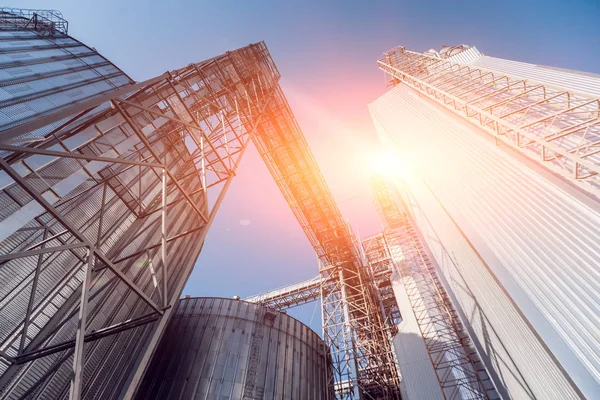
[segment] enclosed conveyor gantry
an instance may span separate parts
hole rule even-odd
[[[262,157],[315,250],[320,261],[322,311],[324,339],[329,348],[335,369],[334,378],[350,390],[338,391],[338,396],[345,398],[396,399],[400,397],[398,373],[386,324],[375,289],[370,282],[355,236],[341,214],[321,173],[289,106],[279,90],[274,100],[268,104],[263,121],[252,138]]]

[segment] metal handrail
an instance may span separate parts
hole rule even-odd
[[[12,23],[16,26],[23,27],[31,27],[37,30],[47,31],[52,34],[55,32],[59,32],[64,34],[68,34],[68,23],[60,12],[55,10],[24,9],[8,7],[0,7],[0,21]],[[7,20],[6,15],[14,17]],[[39,28],[43,26],[43,30]]]

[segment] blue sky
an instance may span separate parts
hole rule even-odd
[[[202,60],[249,43],[265,40],[282,75],[282,86],[328,183],[343,212],[360,236],[377,233],[379,226],[367,192],[369,172],[365,168],[364,155],[377,147],[366,105],[385,91],[383,75],[376,67],[376,61],[386,49],[400,45],[419,51],[462,43],[476,45],[484,54],[521,61],[600,73],[600,0],[574,1],[377,1],[168,1],[107,0],[101,1],[20,1],[14,7],[59,9],[70,23],[70,34],[96,49],[136,80],[143,80],[169,70]],[[256,151],[250,149],[208,236],[202,254],[184,292],[194,296],[246,296],[315,276],[318,271],[314,253]],[[314,304],[289,312],[307,323],[313,315]],[[310,327],[320,332],[320,316],[318,310]],[[250,225],[240,225],[241,219],[250,221]]]

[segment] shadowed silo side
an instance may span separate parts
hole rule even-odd
[[[187,298],[180,301],[155,353],[136,395],[138,399],[326,399],[328,364],[324,342],[314,331],[290,316],[262,306],[237,300],[214,298]]]

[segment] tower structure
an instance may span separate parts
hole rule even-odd
[[[414,320],[417,326],[439,385],[439,397],[447,400],[456,399],[483,399],[498,398],[495,389],[471,344],[470,339],[454,307],[422,242],[410,218],[402,205],[398,205],[388,190],[385,180],[379,173],[372,177],[372,182],[375,204],[384,226],[383,237],[400,284],[406,293],[407,302],[403,314],[406,319]],[[421,379],[411,383],[411,368],[415,368],[414,364],[407,364],[403,374],[403,386],[431,385],[433,383]],[[423,393],[411,393],[407,387],[408,398],[430,398]],[[427,387],[428,392],[433,391]]]
[[[600,129],[600,76],[484,56],[475,47],[462,45],[419,53],[400,47],[388,51],[377,63],[389,79],[392,89],[368,106],[381,141],[402,160],[402,168],[389,172],[419,239],[428,250],[440,281],[501,396],[513,398],[592,398],[600,389],[600,343],[596,333],[600,315],[598,264],[600,211],[598,196]]]
[[[359,379],[364,379],[366,372],[359,367],[354,367],[353,352],[361,349],[354,342],[346,343],[335,343],[336,357],[332,357],[334,373],[332,385],[335,390],[336,398],[347,399],[387,399],[400,398],[400,385],[396,359],[391,342],[401,320],[400,311],[392,287],[392,278],[394,265],[389,248],[382,233],[361,239],[361,249],[357,249],[362,256],[360,262],[363,279],[362,284],[359,288],[372,296],[372,309],[381,315],[380,324],[377,328],[382,335],[371,337],[372,341],[378,340],[381,344],[379,351],[388,358],[380,357],[380,363],[376,371],[379,376],[385,376],[383,370],[394,375],[384,381],[387,392],[372,384],[363,386]],[[280,310],[284,310],[297,306],[320,300],[327,289],[328,281],[320,275],[314,278],[269,291],[258,295],[247,297],[245,301],[257,303]],[[339,314],[326,318],[324,309],[322,322],[324,335],[336,335],[339,341],[346,334],[352,340],[352,320],[354,316],[346,314],[350,300],[340,295],[336,300]],[[347,359],[342,358],[345,350]],[[322,302],[322,307],[330,306]],[[370,329],[374,329],[371,324]]]
[[[0,140],[1,158],[1,263],[0,398],[130,398],[197,258],[206,235],[253,133],[270,128],[275,110],[289,112],[278,84],[279,74],[264,43],[256,44],[137,83],[91,48],[67,35],[68,25],[56,11],[2,9],[0,16],[0,38],[2,59]]]

